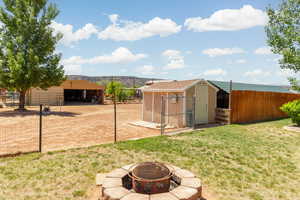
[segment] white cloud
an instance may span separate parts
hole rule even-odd
[[[261,48],[257,48],[254,52],[255,54],[262,55],[270,55],[274,53],[271,52],[271,48],[269,47],[259,47]]]
[[[114,51],[109,55],[104,55],[91,58],[87,59],[83,58],[79,56],[74,56],[64,60],[61,62],[65,65],[74,64],[98,64],[113,63],[111,64],[118,63],[125,63],[134,62],[144,58],[148,56],[144,54],[136,54],[132,53],[129,49],[122,47],[120,47]]]
[[[256,69],[252,71],[248,71],[244,73],[244,76],[249,77],[256,78],[257,76],[262,77],[266,77],[271,75],[271,72],[267,71],[263,71],[262,69]]]
[[[216,68],[218,69],[213,69],[204,71],[203,74],[205,76],[224,76],[228,73],[226,71],[220,68]]]
[[[145,65],[141,67],[136,70],[139,74],[146,75],[152,75],[156,73],[154,73],[155,67],[151,65]]]
[[[279,70],[275,73],[279,76],[287,78],[285,77],[291,77],[296,75],[292,70],[286,69],[281,69]]]
[[[268,18],[265,12],[261,10],[253,8],[251,5],[245,5],[239,9],[226,9],[217,11],[208,18],[203,18],[199,17],[191,18],[186,19],[185,24],[188,30],[199,32],[212,31],[234,31],[239,30],[246,29],[257,26],[263,26],[268,22]]]
[[[185,65],[184,56],[182,56],[180,51],[176,50],[170,50],[172,49],[168,50],[167,50],[162,53],[163,56],[167,57],[168,61],[168,63],[167,65],[162,68],[166,70],[181,69],[185,67]]]
[[[125,73],[129,71],[126,69],[121,69],[120,71],[121,73]]]
[[[165,50],[162,54],[163,56],[172,57],[176,57],[180,55],[182,53],[180,51],[176,50],[168,49],[170,50]]]
[[[69,24],[63,25],[65,24],[58,23],[54,21],[53,21],[51,25],[51,26],[54,30],[54,34],[61,33],[63,34],[63,37],[61,41],[60,42],[65,45],[68,46],[69,46],[73,43],[82,40],[89,39],[93,34],[97,34],[98,32],[97,28],[92,24],[87,24],[83,27],[74,32],[73,30],[73,26]]]
[[[243,49],[239,48],[209,48],[211,49],[206,49],[202,51],[203,54],[208,55],[211,57],[222,56],[226,55],[241,54],[245,53],[245,51]]]
[[[120,15],[114,14],[110,15],[109,14],[109,18],[112,23],[115,24],[117,23],[119,16]]]
[[[71,64],[67,65],[64,65],[64,69],[66,74],[69,75],[81,75],[82,71],[81,65]]]
[[[240,64],[245,64],[247,61],[244,59],[239,59],[235,61],[237,62],[235,63]]]
[[[107,40],[109,39],[117,41],[133,41],[158,35],[161,37],[165,37],[179,32],[181,31],[181,26],[177,25],[175,22],[170,19],[163,19],[156,17],[146,23],[129,21],[119,21],[119,16],[115,14],[108,16],[112,24],[105,28],[103,31],[99,32],[98,36],[100,39]]]
[[[85,64],[87,62],[85,58],[84,60],[81,56],[73,56],[67,59],[62,60],[62,64],[65,65],[72,65],[76,64],[80,65],[81,64]]]

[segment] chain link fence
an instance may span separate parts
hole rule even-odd
[[[145,127],[133,125],[133,122],[142,120],[142,102],[140,94],[135,94],[134,96],[130,96],[122,101],[115,104],[108,100],[105,105],[85,104],[58,106],[40,105],[42,106],[29,106],[27,112],[20,112],[13,110],[18,107],[17,96],[11,96],[9,101],[11,106],[6,108],[0,109],[0,157],[5,156],[17,155],[23,153],[42,152],[69,149],[74,148],[85,147],[102,144],[154,136],[160,134],[160,130],[156,129],[150,129]],[[168,113],[164,114],[171,120],[171,115],[176,113]]]
[[[161,101],[160,105],[161,109],[160,115],[160,119],[161,135],[163,135],[169,132],[184,128],[195,128],[195,98],[193,97],[189,97],[181,95],[162,95],[161,97]]]
[[[4,94],[1,94],[0,97],[0,104],[5,107],[11,107],[16,108],[18,106],[19,102],[19,93],[17,92],[8,92]]]
[[[3,156],[18,155],[16,154],[35,152],[39,151],[40,143],[39,133],[40,131],[40,124],[39,117],[40,115],[38,109],[25,112],[21,113],[22,112],[16,112],[12,109],[6,109],[0,112],[0,119],[1,117],[0,126],[0,157]]]

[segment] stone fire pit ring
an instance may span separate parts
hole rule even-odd
[[[173,173],[173,178],[175,182],[179,183],[168,192],[156,194],[143,194],[137,193],[133,190],[131,185],[127,181],[129,177],[128,175],[131,171],[137,164],[131,164],[114,170],[105,176],[102,182],[102,196],[103,200],[199,200],[202,196],[202,187],[200,179],[196,177],[193,173],[187,170],[171,165],[166,165]]]

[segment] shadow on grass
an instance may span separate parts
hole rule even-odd
[[[281,117],[283,118],[271,119],[263,120],[255,121],[240,123],[232,123],[234,126],[234,124],[239,125],[247,125],[260,124],[268,122],[279,122],[284,119],[289,119],[289,117]]]
[[[29,110],[25,111],[21,111],[23,112],[17,111],[6,111],[0,112],[0,117],[21,117],[32,116],[39,115],[39,111],[33,110]],[[46,113],[44,112],[43,111],[43,116],[52,116],[69,117],[74,117],[80,115],[80,114],[72,112],[67,112],[51,111]]]
[[[196,125],[195,129],[196,127],[196,129],[207,128],[212,128],[217,127],[224,126],[224,124],[216,123],[211,123],[207,124],[200,124]]]

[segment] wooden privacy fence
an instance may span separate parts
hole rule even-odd
[[[293,100],[300,99],[300,94],[285,93],[269,92],[245,91],[240,91],[236,90],[231,92],[231,123],[243,123],[259,121],[270,120],[286,117],[288,116],[279,109],[283,104]]]

